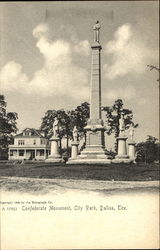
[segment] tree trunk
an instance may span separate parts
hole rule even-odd
[[[84,133],[85,141],[85,146],[86,144],[86,130]]]
[[[60,145],[59,145],[60,147],[59,152],[60,150],[60,154],[62,150],[62,140],[61,142],[62,138],[60,138]]]
[[[69,153],[69,149],[68,151],[69,148],[69,144],[68,146],[69,142],[68,133],[67,134],[67,156]]]
[[[115,152],[118,153],[118,143],[117,138],[114,145]]]
[[[119,127],[115,133],[115,140],[116,138],[114,149],[115,147],[115,152],[118,153],[118,142],[117,138],[119,135]]]

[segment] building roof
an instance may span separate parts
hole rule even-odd
[[[44,132],[38,129],[31,128],[27,128],[25,129],[20,133],[13,137],[36,137],[45,138],[44,133],[43,135]],[[30,135],[23,135],[24,132],[29,132],[32,134]]]

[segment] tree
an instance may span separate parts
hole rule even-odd
[[[121,116],[122,113],[124,116],[125,129],[129,129],[130,125],[133,125],[135,129],[137,126],[138,128],[138,124],[134,124],[133,119],[133,113],[132,111],[128,109],[124,109],[123,106],[124,105],[122,100],[121,99],[117,99],[112,106],[108,107],[109,106],[103,107],[102,106],[102,111],[106,112],[107,124],[108,127],[106,131],[107,134],[110,135],[113,133],[114,133],[116,139],[118,136],[120,131],[119,130],[119,120]],[[117,153],[117,141],[115,144],[115,150]]]
[[[157,67],[153,65],[148,65],[146,66],[150,68],[150,71],[154,70],[153,69],[160,72],[160,68]],[[160,79],[160,78],[158,78],[157,80],[159,83]]]
[[[7,112],[6,109],[7,103],[6,103],[4,95],[0,95],[0,150],[2,155],[4,151],[7,151],[8,145],[12,143],[13,141],[13,137],[16,133],[18,129],[17,128],[17,124],[16,120],[18,119],[18,116],[16,112]]]
[[[136,149],[136,153],[137,157],[136,161],[139,162],[151,163],[159,160],[159,143],[157,143],[157,138],[156,138],[152,136],[148,135],[148,137],[145,142],[141,142],[137,144]]]
[[[81,105],[77,106],[75,110],[69,111],[68,113],[70,117],[71,123],[71,128],[73,131],[73,127],[76,126],[78,130],[80,138],[83,138],[85,136],[85,132],[84,128],[87,124],[87,122],[89,118],[89,111],[90,113],[89,107],[89,103],[87,102],[82,103]]]
[[[52,134],[52,128],[55,116],[56,117],[57,117],[59,121],[60,128],[59,131],[60,139],[62,139],[64,137],[66,137],[67,141],[67,152],[68,150],[68,145],[69,139],[72,139],[72,133],[74,126],[77,126],[77,128],[79,132],[81,138],[84,136],[85,132],[84,133],[84,128],[87,124],[87,121],[89,117],[89,104],[86,102],[85,102],[78,106],[77,106],[75,110],[68,111],[62,110],[64,109],[56,110],[49,110],[47,111],[42,119],[42,121],[40,129],[45,132],[45,135],[49,138],[51,138]]]
[[[60,122],[60,139],[61,139],[66,136],[67,142],[67,153],[68,151],[68,147],[69,147],[68,143],[70,138],[72,137],[71,122],[70,117],[68,113],[69,112],[64,111],[63,109],[57,111],[57,116]]]
[[[145,152],[144,148],[145,142],[141,142],[137,144],[136,147],[136,162],[145,162]]]
[[[57,115],[57,111],[55,110],[48,110],[47,112],[46,110],[44,117],[42,118],[42,122],[40,128],[43,132],[44,130],[45,135],[47,138],[51,138],[52,134],[52,128],[54,120],[54,119]]]
[[[65,136],[67,136],[67,147],[68,149],[68,144],[69,136],[71,136],[71,133],[69,128],[70,124],[70,118],[68,114],[62,109],[58,110],[49,110],[47,111],[42,119],[42,121],[40,129],[45,132],[45,135],[50,139],[53,134],[53,130],[52,132],[53,123],[56,116],[57,117],[59,121],[59,128],[60,144],[60,148],[61,146],[61,139]]]

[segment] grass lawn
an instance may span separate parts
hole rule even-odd
[[[73,165],[46,163],[41,162],[37,163],[14,164],[9,162],[0,162],[0,176],[4,177],[8,177],[12,176],[17,177],[45,178],[52,179],[68,179],[91,180],[105,180],[126,181],[148,181],[159,180],[159,164],[119,164],[97,165]]]

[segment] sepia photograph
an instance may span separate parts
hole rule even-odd
[[[159,128],[159,1],[59,1],[0,1],[0,160],[0,250],[95,249],[159,249],[159,157],[160,153]]]

